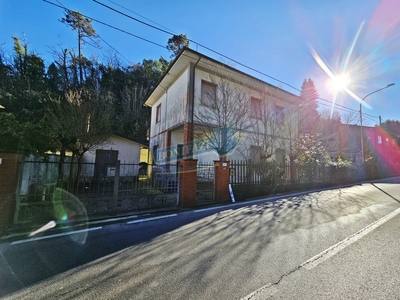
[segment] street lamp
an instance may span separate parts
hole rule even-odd
[[[370,93],[363,97],[360,103],[360,120],[361,138],[361,147],[362,163],[363,167],[364,165],[365,160],[364,153],[363,134],[362,116],[362,103],[365,99],[366,98],[372,94],[373,94],[382,90],[390,87],[395,85],[395,83],[391,83],[386,86]]]

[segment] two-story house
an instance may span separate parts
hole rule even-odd
[[[171,163],[180,159],[193,158],[203,161],[211,161],[221,159],[251,159],[255,160],[266,159],[274,159],[283,162],[288,154],[290,141],[297,137],[297,109],[301,99],[295,95],[191,49],[185,48],[176,58],[144,104],[152,108],[149,148],[152,154],[154,163]]]

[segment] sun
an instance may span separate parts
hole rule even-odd
[[[346,74],[341,74],[337,76],[335,76],[333,77],[331,83],[335,90],[337,91],[344,90],[348,87],[350,83],[349,76]]]

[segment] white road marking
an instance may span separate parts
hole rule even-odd
[[[120,221],[124,220],[129,219],[137,218],[139,216],[137,215],[131,215],[133,216],[121,217],[106,219],[102,219],[94,221],[90,221],[90,224],[102,224],[111,222]]]
[[[12,245],[19,244],[28,242],[40,240],[53,238],[58,237],[75,234],[80,233],[82,233],[97,230],[102,229],[102,227],[93,227],[91,228],[85,229],[68,232],[61,233],[55,234],[50,235],[46,236],[32,238],[21,240],[15,241],[10,244]]]
[[[400,214],[400,208],[385,216],[362,229],[341,241],[325,250],[300,265],[308,270],[311,270],[319,264],[323,262],[336,254],[340,251],[357,241],[377,228],[394,217]]]
[[[278,290],[273,284],[269,283],[268,284],[262,287],[246,296],[240,299],[243,300],[247,300],[251,299],[255,297],[262,296],[262,298],[268,297],[271,296],[277,292],[278,292]],[[257,295],[258,293],[262,293],[261,295]],[[256,297],[255,299],[257,299]]]
[[[223,208],[223,206],[213,206],[215,207],[210,207],[201,209],[193,210],[194,213],[202,212],[212,210]]]
[[[378,220],[374,222],[353,234],[318,254],[301,264],[299,268],[303,267],[308,270],[311,270],[321,263],[325,261],[347,247],[357,241],[377,228],[396,216],[400,214],[400,208],[399,208]],[[279,291],[275,284],[269,283],[262,287],[242,298],[242,300],[257,299],[258,296],[267,297],[265,296],[270,296]],[[259,293],[263,293],[259,295]]]
[[[141,219],[127,222],[126,224],[135,224],[144,222],[149,221],[162,219],[172,217],[178,216],[178,214],[171,214],[169,215],[165,215],[156,217]]]

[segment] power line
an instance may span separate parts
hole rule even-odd
[[[235,63],[255,72],[272,79],[285,85],[288,86],[297,91],[300,92],[300,90],[289,84],[276,78],[269,75],[253,68],[241,63],[240,62],[229,57],[208,47],[188,38],[188,41],[196,44],[199,46],[225,58]],[[170,35],[174,35],[175,34],[171,32],[157,27],[152,25],[133,17],[126,14],[118,10],[100,2],[101,1],[93,0],[94,2],[122,15],[140,23]]]
[[[296,91],[301,92],[301,91],[290,84],[287,83],[269,75],[237,61],[227,56],[197,42],[193,40],[189,39],[187,40],[193,43],[225,58],[237,64],[255,72],[262,75],[272,79],[285,85],[290,87]],[[92,1],[128,18],[162,32],[171,35],[175,34],[171,31],[162,29],[158,27],[147,23],[111,7],[96,0]],[[166,46],[159,44],[126,31],[101,21],[82,14],[82,16],[109,27],[147,42],[160,47],[166,49]],[[339,104],[335,104],[337,110],[345,110],[353,112],[358,113],[359,111],[343,106]],[[43,0],[43,1],[53,5],[64,9],[69,10],[65,7],[58,5],[47,0]],[[321,98],[316,99],[319,100],[324,101],[332,104],[334,102]],[[377,116],[373,116],[363,113],[363,115],[368,116],[374,118],[378,118]],[[165,28],[164,26],[158,24],[151,20],[147,19],[147,20]],[[117,4],[119,6],[129,11],[131,11],[124,7]],[[145,18],[138,14],[136,14],[143,18]],[[115,51],[119,52],[112,47]],[[107,0],[113,3],[113,1]]]
[[[129,60],[121,53],[115,48],[106,41],[99,35],[96,35],[96,37],[100,39],[111,48],[123,58],[129,63],[133,63]],[[60,4],[56,6],[63,8],[65,11],[69,11],[69,9],[64,6],[59,0],[55,0]],[[44,1],[54,5],[56,5],[47,1]]]
[[[280,80],[267,74],[242,63],[214,50],[191,39],[187,40],[191,42],[210,51],[223,57],[235,63],[255,72],[272,79],[285,85],[290,87],[296,91],[301,92],[298,88],[295,87],[290,84]],[[133,17],[128,15],[97,0],[93,0],[94,2],[107,8],[115,12],[127,17],[144,25],[148,26],[152,28],[171,35],[174,35],[174,33],[170,31],[165,30],[152,25]],[[335,106],[339,106],[354,112],[358,112],[358,111],[342,106],[336,103]],[[331,104],[334,102],[321,98],[317,99],[328,102]],[[127,10],[140,16],[140,15],[124,7],[117,4],[119,6]],[[146,19],[160,26],[163,26],[158,24],[151,20]],[[107,0],[113,3],[113,1]],[[144,18],[143,16],[140,17]],[[376,116],[371,116],[374,117]]]
[[[113,29],[120,31],[124,33],[132,36],[147,42],[157,46],[161,47],[165,49],[167,47],[160,44],[153,42],[149,40],[136,35],[129,32],[116,27],[101,21],[96,19],[92,18],[89,16],[82,14],[81,15],[103,25],[107,26]],[[43,1],[58,7],[64,9],[66,9],[72,11],[72,10],[56,4],[47,0],[43,0]]]
[[[111,0],[107,0],[110,2],[130,12],[146,20],[151,22],[172,32],[174,32],[170,29],[169,29],[166,27],[151,20],[131,10]]]
[[[161,31],[170,35],[174,35],[175,34],[171,32],[160,28],[153,25],[147,23],[131,16],[109,6],[100,2],[96,0],[93,0],[94,2],[107,8],[122,15],[140,23],[150,27],[157,30]]]

